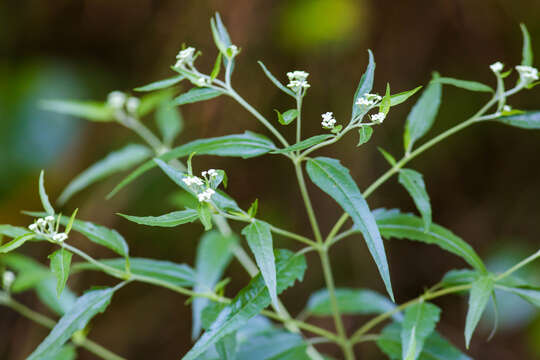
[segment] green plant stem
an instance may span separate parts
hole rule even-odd
[[[31,309],[9,297],[3,304],[32,321],[47,328],[51,329],[57,324],[54,320]],[[87,338],[82,339],[84,340],[73,342],[82,347],[99,357],[106,360],[125,360],[124,358],[117,355],[100,345]]]
[[[446,295],[463,291],[471,289],[472,284],[467,284],[465,285],[459,285],[444,289],[434,292],[428,292],[414,299],[410,300],[391,310],[374,318],[367,322],[361,327],[351,336],[349,341],[353,345],[361,340],[364,335],[370,330],[379,324],[388,319],[393,315],[405,309],[410,306],[422,301],[426,301],[432,299]]]
[[[302,197],[303,199],[308,216],[317,243],[322,244],[322,237],[311,202],[307,189],[300,162],[294,164],[297,179]]]
[[[301,140],[301,117],[302,105],[302,101],[303,99],[301,94],[299,92],[296,97],[297,108],[296,131],[296,143],[299,143]]]
[[[537,252],[533,254],[521,261],[517,264],[513,266],[509,269],[503,273],[498,275],[493,279],[496,281],[500,280],[508,276],[517,271],[521,268],[540,257],[540,250],[537,251]]]

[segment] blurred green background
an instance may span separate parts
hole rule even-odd
[[[49,195],[55,199],[72,177],[109,152],[138,139],[118,125],[89,123],[40,110],[37,101],[48,98],[103,99],[111,89],[128,90],[172,74],[169,68],[183,42],[204,51],[197,65],[209,72],[216,54],[208,23],[215,10],[220,12],[235,44],[242,48],[232,83],[260,111],[274,121],[273,109],[287,110],[293,104],[267,80],[255,61],[261,60],[285,82],[285,72],[299,68],[309,72],[311,86],[305,99],[304,136],[320,133],[320,114],[332,110],[340,122],[348,117],[354,90],[367,62],[367,48],[373,49],[377,63],[375,90],[382,94],[387,80],[395,93],[425,84],[435,69],[445,76],[494,83],[488,65],[498,60],[512,66],[521,60],[520,21],[528,26],[536,53],[540,54],[540,2],[523,0],[413,0],[409,1],[341,0],[132,1],[4,0],[0,4],[0,222],[24,226],[30,222],[18,210],[39,208],[37,176],[44,167]],[[540,169],[537,158],[540,134],[493,123],[472,127],[415,160],[410,166],[424,174],[436,221],[464,238],[497,270],[537,249],[540,230]],[[75,196],[62,211],[69,214],[77,206],[81,218],[116,228],[128,241],[133,255],[193,264],[196,242],[203,229],[197,223],[171,229],[150,229],[126,221],[114,214],[157,215],[176,208],[171,198],[176,187],[158,171],[152,171],[108,202],[103,197],[122,177],[115,177]],[[91,338],[129,359],[175,359],[190,347],[190,308],[184,305],[185,298],[163,289],[133,283],[116,295],[108,311],[92,322]],[[259,197],[259,215],[286,229],[311,234],[290,164],[275,156],[248,160],[199,157],[195,166],[223,168],[229,173],[229,192],[244,208]],[[502,322],[498,334],[486,343],[491,325],[489,319],[473,340],[469,354],[476,359],[540,359],[540,317],[526,304],[513,297],[501,299]],[[466,267],[461,260],[432,246],[401,241],[386,242],[397,302],[405,302],[439,280],[448,269]],[[401,152],[403,124],[413,100],[394,109],[367,146],[356,148],[356,134],[319,153],[341,158],[363,190],[388,167],[375,148],[381,146],[398,156]],[[230,99],[222,98],[182,107],[186,125],[178,142],[251,130],[267,133],[253,118]],[[331,254],[338,286],[368,287],[383,291],[382,283],[362,241],[354,237],[339,243]],[[0,359],[24,359],[48,332],[5,308],[0,308]],[[487,101],[486,96],[445,86],[439,118],[430,134],[435,134],[467,118]],[[444,309],[438,330],[462,349],[466,298],[453,296],[435,301]],[[309,291],[324,287],[317,257],[309,255],[309,267],[304,282],[282,296],[294,315],[305,305]],[[370,198],[371,207],[395,207],[414,212],[414,205],[394,177]],[[329,197],[309,186],[324,233],[342,213]],[[80,293],[93,284],[108,285],[112,280],[99,274],[84,273],[71,277],[69,286]],[[540,95],[537,89],[514,96],[509,103],[520,109],[540,109]],[[232,296],[249,280],[242,268],[234,262],[225,275],[235,278],[226,290]],[[35,244],[24,247],[22,251],[44,262],[52,246]],[[371,343],[355,348],[361,359],[383,359],[383,354]],[[77,245],[98,257],[112,256],[109,252],[78,237]],[[36,310],[47,312],[32,293],[21,294],[18,299]],[[347,317],[344,324],[351,333],[365,318]],[[316,325],[333,327],[331,318],[314,318]],[[298,245],[277,237],[276,246],[294,248]],[[332,346],[320,346],[328,354],[339,357],[341,352]],[[540,273],[533,266],[528,274],[540,284]],[[80,359],[92,359],[92,355],[81,349]],[[294,129],[283,129],[290,138]]]

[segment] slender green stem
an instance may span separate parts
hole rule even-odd
[[[95,259],[81,250],[77,248],[66,243],[62,243],[61,246],[73,253],[77,254],[88,262],[93,264],[102,270],[106,273],[114,277],[121,279],[127,279],[131,275],[124,271],[115,268],[105,264]]]
[[[342,342],[342,339],[335,334],[329,331],[311,324],[296,320],[292,319],[293,320],[287,320],[276,314],[276,313],[264,310],[261,314],[275,320],[282,322],[288,321],[300,328],[307,331],[324,337],[338,344]]]
[[[8,298],[7,301],[2,303],[6,306],[38,324],[50,329],[54,327],[57,323],[54,320],[31,309],[11,298]],[[124,358],[117,355],[100,345],[86,338],[79,341],[73,341],[77,345],[82,347],[99,357],[106,360],[125,360]]]
[[[304,177],[300,163],[294,163],[295,170],[300,190],[305,206],[312,229],[317,243],[322,244],[322,237],[311,202],[307,189]]]
[[[301,121],[302,101],[303,99],[301,93],[298,93],[296,97],[297,107],[297,113],[296,126],[297,124],[296,131],[296,143],[299,143],[301,140]]]
[[[509,269],[503,273],[497,276],[496,276],[494,280],[497,281],[509,276],[513,273],[517,271],[531,262],[535,260],[540,257],[540,250],[537,251],[537,252],[533,254],[521,261],[517,264],[513,266]]]

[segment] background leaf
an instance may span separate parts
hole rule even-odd
[[[113,114],[114,114],[113,109],[107,106],[107,104],[103,102],[84,101],[68,100],[45,100],[40,102],[40,107],[45,110],[80,118],[91,121],[100,122],[110,122],[115,120]]]
[[[508,125],[524,129],[540,129],[540,111],[530,111],[532,112],[527,112],[523,114],[499,117],[495,121]]]
[[[432,80],[432,82],[450,85],[471,91],[482,92],[495,92],[492,88],[487,85],[478,82],[472,81],[461,80],[448,77],[440,77]]]
[[[181,113],[178,108],[174,107],[171,101],[163,101],[158,107],[156,111],[155,117],[157,126],[162,138],[165,145],[170,146],[173,144],[174,140],[183,129],[183,119]]]
[[[401,169],[399,173],[399,181],[405,188],[411,196],[416,206],[423,218],[425,231],[427,232],[432,222],[432,213],[429,196],[426,190],[426,187],[422,176],[419,172],[409,169]]]
[[[200,88],[196,87],[191,89],[187,92],[178,96],[172,101],[172,105],[181,105],[203,101],[212,99],[217,97],[223,94],[223,92],[212,88]]]
[[[186,78],[182,75],[178,75],[173,77],[157,81],[151,83],[134,89],[136,91],[143,92],[159,90],[167,88],[177,84]]]
[[[166,214],[159,216],[147,216],[141,217],[137,216],[133,216],[122,214],[117,214],[128,220],[142,225],[164,227],[174,227],[183,224],[192,222],[198,219],[198,211],[191,209],[187,209],[180,211],[176,211]]]

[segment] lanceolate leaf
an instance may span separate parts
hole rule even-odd
[[[168,146],[171,146],[177,136],[181,131],[183,127],[183,119],[179,110],[169,101],[164,101],[158,106],[155,117],[157,125],[164,143]]]
[[[248,158],[262,155],[277,149],[273,142],[264,136],[248,131],[245,133],[212,138],[201,139],[193,141],[177,147],[157,158],[163,161],[169,161],[176,158],[186,157],[195,152],[198,155],[207,155],[226,156]],[[110,198],[125,186],[147,171],[156,166],[155,161],[150,160],[139,167],[118,184],[108,196]]]
[[[274,110],[276,113],[278,117],[278,122],[283,125],[287,125],[291,123],[297,117],[298,113],[299,112],[295,109],[291,109],[286,111],[282,114],[278,110]]]
[[[466,346],[468,349],[471,338],[491,296],[493,291],[494,285],[493,279],[486,275],[475,281],[472,285],[469,298],[469,306],[466,318],[465,333]]]
[[[393,296],[387,260],[383,243],[380,233],[374,218],[366,202],[356,184],[350,175],[349,170],[340,164],[338,160],[322,157],[318,157],[307,161],[306,169],[311,180],[320,188],[329,195],[350,215],[354,222],[356,228],[360,230],[383,279],[388,293],[393,301]]]
[[[181,105],[203,101],[215,98],[223,94],[223,92],[212,88],[192,88],[187,92],[178,96],[172,101],[172,105]]]
[[[179,264],[168,261],[158,260],[143,258],[130,258],[130,270],[132,274],[154,279],[176,286],[192,286],[195,282],[195,272],[191,267],[185,264]],[[112,259],[99,260],[104,264],[119,270],[124,270],[125,264],[125,260],[120,258]],[[96,265],[89,263],[75,263],[73,266],[73,271],[90,270],[101,271]]]
[[[57,201],[59,205],[65,204],[73,195],[92,184],[105,178],[115,173],[126,170],[138,164],[149,157],[152,153],[150,149],[145,146],[139,145],[131,144],[119,150],[111,153],[101,160],[97,162],[84,171],[71,181],[61,194]]]
[[[164,227],[172,227],[177,226],[183,224],[192,222],[198,219],[198,212],[193,209],[187,209],[180,211],[176,211],[166,214],[159,216],[144,216],[146,217],[133,216],[122,214],[117,214],[128,220],[142,225]]]
[[[432,81],[425,89],[407,117],[404,136],[404,147],[407,152],[411,150],[415,142],[429,131],[433,124],[439,108],[442,94],[442,86],[440,83]],[[435,80],[440,76],[435,72],[432,79]]]
[[[472,81],[461,80],[448,77],[442,77],[433,79],[433,83],[438,83],[450,85],[467,90],[471,91],[482,92],[495,92],[492,88],[487,85],[478,82]]]
[[[429,196],[426,189],[422,174],[410,169],[401,169],[399,173],[399,181],[406,189],[413,199],[417,208],[421,214],[424,222],[425,231],[427,232],[431,224],[432,218],[432,214]]]
[[[228,334],[232,333],[247,323],[249,319],[258,314],[271,303],[269,293],[262,276],[259,274],[251,280],[249,284],[243,289],[238,294],[231,302],[223,308],[212,325],[202,336],[188,353],[183,358],[183,360],[193,360],[198,358],[202,354],[211,346]],[[301,255],[295,255],[291,252],[287,250],[277,250],[275,255],[276,259],[277,279],[277,290],[278,294],[294,284],[295,280],[302,280],[306,267],[305,257]]]
[[[4,225],[0,225],[0,235],[3,235],[12,238],[16,238],[30,233],[30,231],[29,230],[25,228],[8,225],[2,224]]]
[[[536,306],[536,307],[540,307],[540,288],[530,287],[525,286],[521,287],[510,287],[506,286],[496,285],[497,289],[500,289],[514,294],[519,296],[528,302]]]
[[[288,153],[294,151],[298,151],[303,150],[320,143],[331,138],[335,136],[331,134],[324,134],[322,135],[318,135],[308,138],[290,146],[282,149],[272,151],[272,153]]]
[[[471,358],[467,356],[434,331],[425,341],[422,351],[417,360],[471,360]],[[377,346],[392,360],[402,360],[401,328],[401,325],[397,323],[392,323],[383,329],[377,342]]]
[[[370,126],[361,126],[358,131],[359,131],[359,140],[357,146],[361,146],[362,145],[370,140],[373,133],[373,128]]]
[[[93,242],[106,247],[118,254],[127,258],[129,250],[128,246],[124,238],[116,230],[110,229],[100,225],[97,225],[91,222],[79,220],[74,220],[73,222],[72,229],[82,234]],[[65,216],[61,216],[60,223],[65,226],[70,222],[70,218]],[[41,217],[45,215],[44,213],[36,212],[26,212],[26,214],[37,217]]]
[[[407,91],[406,91],[392,95],[391,94],[390,101],[390,106],[395,106],[400,104],[404,102],[410,97],[420,90],[423,86],[419,86],[411,90]]]
[[[258,61],[258,63],[261,67],[267,77],[281,90],[287,94],[293,97],[295,97],[296,96],[294,92],[290,89],[285,86],[271,74],[271,73],[261,61]]]
[[[406,214],[391,210],[379,209],[374,212],[378,226],[383,237],[388,238],[406,239],[416,241],[420,241],[429,244],[433,244],[462,258],[474,268],[482,273],[486,273],[487,271],[482,261],[471,246],[450,231],[443,227],[436,224],[431,224],[429,230],[425,233],[425,227],[422,219],[411,214]]]
[[[524,24],[520,24],[521,29],[523,37],[522,61],[521,63],[522,65],[531,66],[533,65],[533,55],[530,37],[529,33],[525,25]]]
[[[40,174],[39,181],[39,193],[42,205],[47,215],[54,215],[55,213],[54,209],[50,203],[48,196],[45,190],[44,181],[44,171],[42,170]]]
[[[356,103],[358,100],[360,98],[371,91],[373,87],[374,76],[375,66],[376,66],[372,51],[368,50],[369,57],[369,61],[365,72],[361,78],[353,99],[352,112],[352,119],[356,118],[360,113],[360,107]]]
[[[36,293],[41,301],[57,314],[61,316],[63,315],[71,309],[76,301],[77,297],[68,287],[65,287],[60,296],[58,296],[57,291],[57,281],[53,278],[48,278],[43,280],[36,285]]]
[[[340,311],[344,314],[358,315],[381,314],[395,309],[396,305],[386,297],[374,291],[366,289],[336,288],[335,293]],[[310,314],[321,316],[332,316],[332,311],[329,294],[326,289],[322,289],[310,295],[306,309]],[[396,313],[393,318],[399,321],[403,318],[400,313]]]
[[[234,236],[225,236],[216,231],[212,231],[204,234],[200,240],[197,249],[197,253],[195,263],[196,279],[194,289],[195,292],[204,292],[213,291],[215,286],[221,277],[224,271],[232,259],[232,250],[238,239]],[[197,297],[193,299],[192,312],[193,323],[192,328],[192,339],[196,339],[199,336],[201,328],[201,317],[202,311],[210,301],[207,298]]]
[[[50,255],[49,254],[51,272],[56,276],[57,280],[57,296],[60,296],[65,286],[68,279],[70,273],[70,269],[72,254],[68,251],[63,248],[57,250]]]
[[[216,349],[220,356],[220,359],[225,360],[236,360],[237,345],[236,336],[236,331],[225,336],[219,341],[216,344]]]
[[[299,334],[295,334],[283,331],[271,330],[266,330],[246,339],[246,341],[240,344],[235,360],[306,360],[310,359],[306,353],[306,343]]]
[[[512,126],[524,129],[540,129],[540,111],[533,111],[531,112],[527,112],[523,114],[507,116],[500,117],[494,120],[502,123]]]
[[[242,233],[246,238],[250,248],[255,257],[256,262],[269,291],[270,296],[274,304],[278,304],[276,289],[276,271],[271,232],[270,227],[267,223],[257,220],[254,221],[243,229]]]
[[[8,242],[0,246],[0,254],[8,253],[8,252],[12,251],[21,246],[27,241],[32,239],[36,237],[33,233],[29,233],[24,235],[19,236]]]
[[[40,103],[42,109],[62,114],[69,115],[91,121],[100,122],[105,122],[114,121],[113,110],[104,103],[100,102],[68,100],[45,100]]]
[[[164,89],[169,87],[175,85],[185,79],[186,78],[182,75],[178,75],[173,77],[161,80],[148,84],[144,86],[138,87],[133,90],[137,91],[144,92]]]
[[[27,359],[30,360],[35,360],[56,354],[61,348],[71,337],[77,330],[82,330],[93,317],[99,313],[103,312],[109,304],[114,292],[114,288],[106,288],[108,289],[90,291],[79,298],[70,310],[63,316],[44,340],[37,348]]]
[[[436,306],[427,302],[421,302],[410,306],[405,312],[405,317],[402,324],[401,337],[401,342],[403,347],[402,354],[402,359],[412,360],[417,359],[423,348],[426,338],[430,336],[434,330],[440,316],[440,309]],[[414,348],[410,347],[409,344],[414,344]]]

